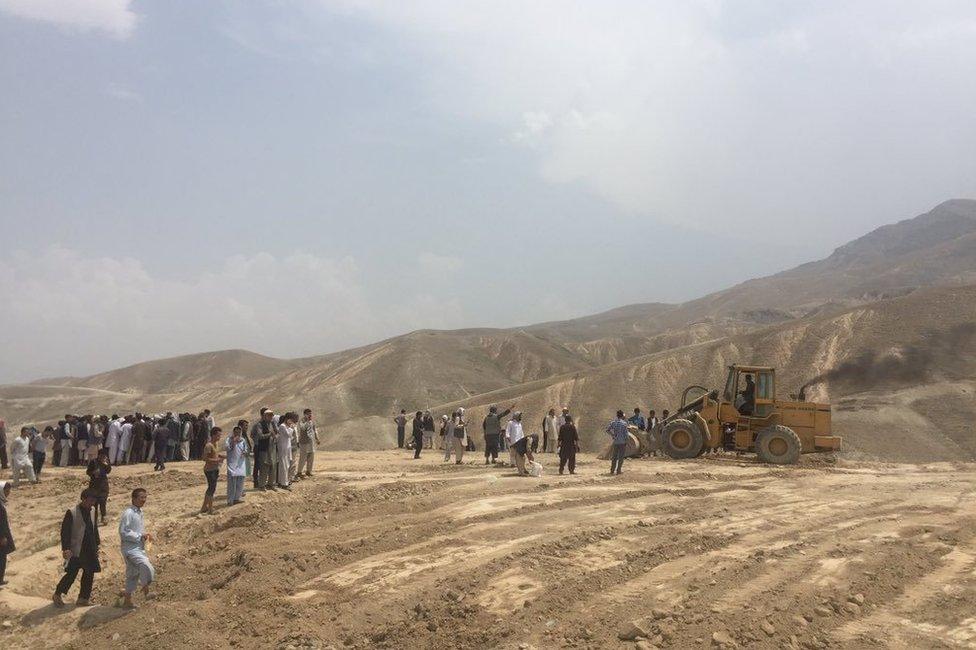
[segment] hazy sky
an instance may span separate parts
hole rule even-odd
[[[951,197],[976,197],[976,3],[905,0],[780,2],[738,0],[599,2],[258,1],[0,0],[0,381],[92,372],[161,356],[239,347],[283,357],[322,353],[423,327],[503,326],[570,317],[633,302],[678,301],[812,259],[879,225],[914,216]]]

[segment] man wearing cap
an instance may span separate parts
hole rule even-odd
[[[275,490],[275,467],[277,459],[276,448],[276,434],[273,422],[274,412],[267,408],[261,408],[261,418],[252,426],[250,434],[254,444],[255,462],[253,471],[254,489]]]

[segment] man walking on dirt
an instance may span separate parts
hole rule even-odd
[[[141,583],[145,597],[149,598],[149,586],[154,580],[155,570],[146,553],[145,544],[152,541],[152,536],[145,531],[142,509],[147,501],[147,491],[141,487],[133,490],[131,497],[131,505],[124,510],[120,519],[119,532],[121,543],[121,554],[125,563],[125,581],[123,609],[136,609],[131,598]]]
[[[606,429],[607,433],[612,437],[612,447],[610,473],[612,475],[620,475],[622,472],[622,467],[625,456],[629,433],[628,430],[628,424],[624,419],[624,411],[618,410],[616,414],[616,419],[610,422]]]
[[[30,445],[30,429],[27,427],[22,427],[20,436],[15,440],[11,446],[13,488],[19,487],[21,473],[25,474],[31,483],[38,483],[29,451]]]
[[[81,494],[80,502],[73,508],[67,510],[62,521],[60,534],[62,554],[65,561],[64,574],[56,587],[52,600],[56,607],[64,607],[63,595],[67,593],[77,577],[78,571],[82,572],[81,585],[76,605],[86,607],[91,605],[91,596],[95,574],[101,570],[98,553],[100,542],[99,534],[91,512],[97,501],[97,497],[91,489],[86,488]]]

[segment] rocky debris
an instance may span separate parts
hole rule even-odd
[[[618,634],[619,639],[625,641],[632,641],[640,639],[646,639],[652,636],[647,620],[638,620],[632,621],[623,626]]]
[[[324,642],[317,638],[300,633],[292,633],[279,640],[276,645],[277,650],[325,650],[327,647]]]
[[[825,617],[831,616],[834,613],[831,608],[822,605],[814,608],[814,611],[818,616]]]
[[[658,646],[648,641],[644,640],[640,640],[636,642],[635,647],[636,650],[658,650]]]
[[[773,625],[768,621],[764,621],[760,624],[760,628],[767,636],[772,636],[776,633],[776,629],[774,625]]]
[[[739,647],[736,641],[730,633],[724,630],[714,631],[711,637],[711,644],[725,650],[731,650]]]
[[[857,593],[848,597],[848,602],[853,603],[859,606],[863,606],[865,599],[862,593]]]

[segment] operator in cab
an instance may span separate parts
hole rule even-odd
[[[736,406],[740,414],[746,416],[752,416],[755,409],[756,388],[752,374],[745,374],[745,386],[743,390],[739,395],[736,401]]]

